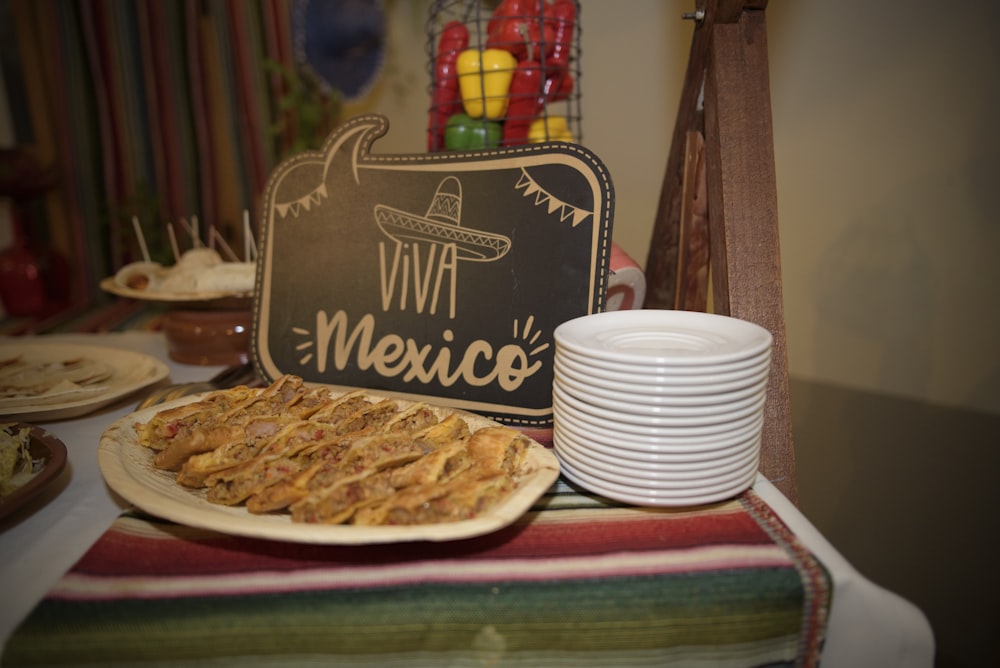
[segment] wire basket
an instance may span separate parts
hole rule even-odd
[[[428,151],[469,150],[552,141],[582,142],[579,2],[575,0],[434,0],[429,13],[426,44],[430,102],[427,133]]]

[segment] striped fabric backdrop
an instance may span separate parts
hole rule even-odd
[[[289,0],[12,0],[8,8],[17,38],[17,64],[24,76],[24,90],[9,91],[12,104],[22,105],[16,116],[28,118],[31,125],[18,140],[35,148],[42,159],[58,163],[61,179],[45,205],[51,243],[71,261],[73,304],[83,304],[101,296],[96,284],[127,262],[141,258],[130,217],[138,215],[155,260],[172,261],[166,223],[197,217],[204,241],[211,224],[237,249],[242,249],[243,211],[257,221],[256,203],[270,171],[292,141],[289,130],[276,133],[286,83],[265,65],[274,62],[289,70],[293,67]]]

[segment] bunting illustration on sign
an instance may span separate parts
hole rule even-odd
[[[313,207],[319,206],[323,200],[327,198],[327,193],[325,184],[320,183],[315,190],[301,197],[295,201],[284,203],[280,203],[275,205],[280,217],[283,218],[289,215],[296,216],[302,211],[308,211]]]
[[[468,409],[516,426],[543,427],[551,424],[552,332],[564,320],[602,310],[607,280],[613,209],[613,186],[604,164],[581,146],[556,143],[465,153],[414,155],[378,155],[371,147],[389,128],[384,116],[364,115],[346,122],[328,140],[321,151],[298,155],[275,168],[267,187],[256,293],[253,342],[255,363],[265,379],[292,372],[310,381],[361,388]]]
[[[588,217],[594,214],[590,211],[584,210],[563,201],[548,192],[532,179],[526,170],[522,170],[522,176],[515,188],[522,190],[525,197],[533,196],[535,206],[545,206],[549,214],[558,213],[560,221],[570,221],[574,228]]]

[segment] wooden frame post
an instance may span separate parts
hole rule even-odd
[[[704,131],[713,311],[764,325],[775,337],[763,432],[761,472],[791,500],[797,502],[782,288],[765,11],[767,1],[708,0],[697,7],[695,32],[657,218],[647,262],[647,308],[674,308],[680,236],[686,134],[694,129]],[[703,114],[698,105],[703,100]]]

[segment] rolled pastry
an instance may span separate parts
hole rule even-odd
[[[151,262],[134,262],[124,266],[115,274],[115,282],[120,286],[131,290],[144,291],[155,291],[159,289],[164,277],[164,269],[159,263]]]

